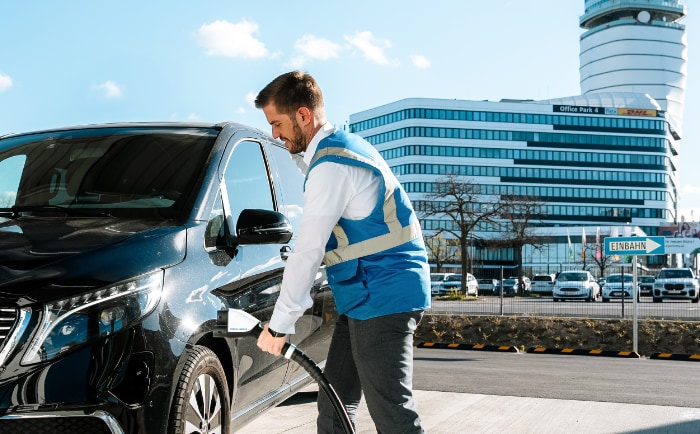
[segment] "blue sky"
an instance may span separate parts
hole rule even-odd
[[[0,134],[78,124],[127,121],[214,121],[235,120],[269,131],[262,113],[251,102],[258,90],[280,73],[299,68],[315,76],[323,90],[329,120],[339,126],[353,113],[405,98],[420,97],[497,101],[503,98],[545,99],[579,94],[579,17],[584,11],[584,0],[438,0],[434,1],[390,0],[302,3],[259,0],[146,0],[97,1],[91,0],[30,0],[1,2],[0,11]],[[700,76],[700,6],[685,0],[689,59],[681,161],[681,209],[687,220],[700,219],[700,121]]]

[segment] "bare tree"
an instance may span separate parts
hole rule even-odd
[[[438,234],[438,235],[427,237],[429,236],[424,237],[426,247],[428,251],[429,259],[433,261],[436,265],[437,272],[441,272],[445,263],[455,262],[459,257],[457,250],[450,245],[445,238]]]
[[[426,201],[422,202],[418,210],[422,217],[434,217],[442,222],[436,230],[435,235],[450,234],[459,244],[459,254],[462,271],[461,287],[466,289],[466,279],[467,267],[470,258],[468,248],[470,240],[476,239],[476,231],[487,227],[493,223],[498,215],[500,203],[497,197],[483,194],[480,186],[472,181],[453,174],[449,174],[433,183],[433,191],[425,195]]]
[[[604,254],[601,244],[596,244],[593,246],[589,246],[587,245],[584,251],[586,257],[590,257],[600,271],[599,277],[604,277],[605,270],[613,265],[613,263],[617,262],[613,256]],[[585,259],[584,261],[584,268],[585,266]]]
[[[527,196],[505,195],[501,198],[500,212],[499,216],[508,227],[502,234],[501,244],[504,246],[512,248],[516,262],[517,277],[519,282],[518,288],[521,293],[524,291],[524,285],[522,279],[522,250],[525,245],[532,245],[539,249],[541,243],[541,239],[533,234],[532,224],[541,220],[544,204],[539,198]]]

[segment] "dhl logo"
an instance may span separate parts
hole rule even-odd
[[[656,116],[656,110],[642,109],[635,109],[619,108],[618,111],[618,115],[635,116]]]

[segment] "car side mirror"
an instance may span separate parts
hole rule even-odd
[[[250,244],[283,244],[289,242],[293,235],[291,223],[283,214],[274,211],[257,209],[245,209],[241,213],[236,224],[235,235],[228,235],[228,241],[232,246]]]

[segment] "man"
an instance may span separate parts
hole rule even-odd
[[[413,334],[424,310],[430,306],[429,266],[419,223],[404,190],[376,149],[360,137],[334,128],[326,120],[322,93],[313,77],[298,71],[280,75],[259,92],[255,102],[256,107],[262,109],[272,129],[273,137],[282,140],[291,154],[304,153],[302,167],[307,170],[304,191],[304,211],[294,249],[287,262],[280,295],[270,321],[258,341],[258,347],[278,356],[288,333],[294,333],[294,323],[311,304],[310,289],[319,265],[323,260],[339,314],[325,367],[325,375],[340,397],[354,424],[357,409],[364,392],[367,407],[379,433],[423,433],[412,395],[413,351]],[[319,393],[317,429],[319,433],[343,432],[328,397]]]

